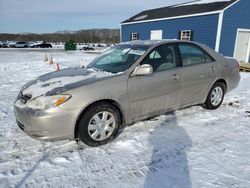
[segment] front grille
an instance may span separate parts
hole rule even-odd
[[[18,121],[17,120],[17,124],[21,130],[24,130],[25,126]]]

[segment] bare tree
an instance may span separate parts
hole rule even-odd
[[[65,42],[71,40],[73,40],[78,43],[119,43],[120,39],[120,33],[119,29],[88,29],[90,30],[69,31],[61,31],[53,33],[35,34],[36,33],[15,34],[4,33],[0,34],[0,41],[5,41],[9,40],[14,41],[37,41],[58,42]]]

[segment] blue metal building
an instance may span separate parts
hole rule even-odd
[[[121,40],[122,42],[134,40],[161,39],[172,39],[191,40],[203,43],[226,56],[234,57],[240,61],[249,62],[250,46],[250,0],[197,0],[188,3],[175,5],[161,8],[143,11],[126,20],[121,23]]]

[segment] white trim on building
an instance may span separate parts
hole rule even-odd
[[[222,28],[224,13],[224,11],[220,13],[219,16],[218,22],[217,33],[216,40],[215,51],[218,52],[219,52],[221,37]]]
[[[238,0],[236,1],[222,10],[221,13],[219,13],[218,25],[217,32],[216,40],[215,51],[219,52],[220,48],[221,37],[222,29],[224,14],[225,11],[240,1],[241,0]],[[235,42],[236,44],[236,41]]]
[[[238,0],[236,1],[230,5],[223,9],[223,11],[227,10],[228,9],[240,1],[241,0]]]
[[[236,1],[230,5],[221,10],[208,12],[201,13],[195,14],[185,15],[172,17],[164,18],[155,19],[147,20],[137,21],[125,23],[120,23],[120,25],[126,25],[140,23],[152,22],[159,21],[168,20],[175,19],[184,18],[191,17],[202,16],[206,15],[217,14],[224,13],[224,11],[231,7],[240,1],[241,0],[238,0]]]
[[[120,24],[120,44],[122,41],[122,26]]]
[[[126,23],[122,23],[119,25],[127,25],[141,23],[152,22],[159,21],[168,20],[177,19],[191,17],[203,16],[207,15],[218,14],[222,12],[221,10],[219,11],[207,12],[203,13],[195,14],[186,15],[173,17],[164,18],[154,19],[148,20],[138,21]]]
[[[249,62],[250,54],[250,36],[249,39],[248,44],[247,53],[248,53],[246,57],[245,62]]]

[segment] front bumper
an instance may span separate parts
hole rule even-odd
[[[27,134],[32,137],[41,140],[50,141],[66,139],[74,139],[74,135],[75,125],[80,109],[75,109],[65,110],[58,107],[48,110],[43,111],[26,108],[20,108],[15,105],[14,108],[14,112],[18,126]]]

